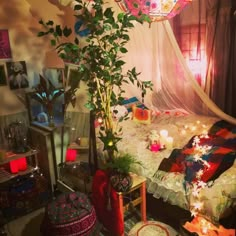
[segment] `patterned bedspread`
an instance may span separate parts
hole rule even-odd
[[[214,124],[210,130],[207,135],[199,135],[193,136],[187,144],[181,149],[174,149],[169,157],[163,159],[158,169],[163,171],[170,172],[177,172],[185,174],[185,181],[191,184],[193,182],[197,180],[197,179],[206,182],[213,180],[219,177],[222,173],[228,169],[233,165],[236,155],[236,126],[229,126],[229,124],[223,121],[219,121]],[[198,173],[202,170],[201,176],[198,176]],[[216,131],[213,134],[212,130]]]
[[[149,191],[153,193],[156,197],[163,197],[161,193],[168,194],[166,200],[175,204],[172,199],[174,192],[177,192],[178,198],[180,201],[176,204],[187,209],[191,209],[195,199],[193,192],[196,191],[196,182],[201,181],[206,183],[200,192],[199,199],[204,203],[203,207],[200,211],[200,213],[214,221],[217,222],[226,209],[236,201],[236,166],[235,162],[236,154],[236,127],[224,121],[218,121],[210,128],[207,135],[199,135],[193,136],[187,144],[181,149],[175,149],[168,158],[163,159],[149,186]],[[171,188],[179,189],[179,191],[172,191]]]
[[[204,159],[212,164],[212,172],[208,171],[202,177],[207,182],[207,186],[201,191],[200,196],[204,203],[203,209],[201,213],[208,216],[212,221],[218,221],[220,217],[229,206],[236,203],[236,174],[235,149],[236,133],[234,128],[215,117],[208,117],[192,115],[163,114],[154,118],[150,125],[138,123],[130,119],[122,123],[123,132],[121,141],[118,145],[118,150],[130,153],[139,161],[143,163],[143,167],[137,166],[134,168],[134,172],[147,177],[147,191],[152,194],[157,198],[161,198],[173,205],[177,205],[182,208],[189,210],[193,199],[193,187],[190,185],[185,185],[186,181],[190,183],[195,180],[197,171],[203,166],[194,164],[192,159],[194,150],[192,146],[193,138],[209,131],[209,138],[207,139],[202,137],[199,141],[213,147],[205,154]],[[161,129],[166,129],[171,137],[174,139],[172,151],[167,149],[157,152],[151,152],[148,148],[148,136],[153,129],[159,133]],[[180,164],[182,159],[186,161],[189,165],[184,165]],[[177,172],[178,167],[181,171]]]

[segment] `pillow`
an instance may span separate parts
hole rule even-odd
[[[146,109],[137,107],[138,106],[133,106],[132,109],[133,117],[133,121],[144,124],[151,124],[151,110]]]
[[[118,120],[119,119],[126,116],[128,113],[128,112],[127,108],[123,105],[118,105],[111,107],[111,111],[113,112],[113,118]]]
[[[132,112],[132,106],[136,105],[134,106],[138,107],[143,108],[145,107],[146,108],[137,98],[138,97],[132,97],[128,99],[126,99],[122,102],[122,106],[123,105],[127,108],[128,112]]]

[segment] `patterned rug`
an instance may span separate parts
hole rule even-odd
[[[128,236],[168,236],[177,236],[178,234],[173,228],[166,224],[162,223],[158,221],[149,221],[145,222],[139,222],[132,228],[128,234]]]

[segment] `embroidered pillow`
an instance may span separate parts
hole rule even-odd
[[[151,110],[146,109],[144,108],[140,108],[136,106],[133,106],[132,109],[133,117],[133,121],[144,124],[151,124]]]

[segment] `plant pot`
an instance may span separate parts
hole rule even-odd
[[[110,182],[112,187],[118,192],[127,192],[131,189],[133,182],[133,180],[130,174],[128,173],[123,173],[115,172],[110,175]]]

